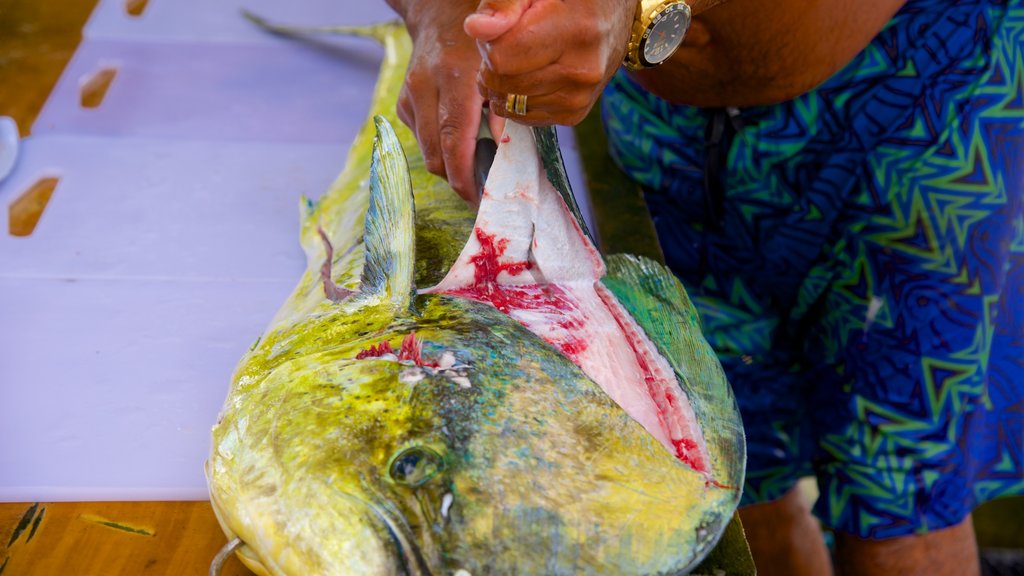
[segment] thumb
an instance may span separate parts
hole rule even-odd
[[[515,26],[519,21],[522,15],[531,4],[533,0],[482,0],[476,11],[464,20],[464,30],[470,36],[479,41],[486,42],[493,41]]]

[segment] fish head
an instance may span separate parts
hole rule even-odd
[[[320,574],[324,573],[425,574],[420,541],[413,537],[404,507],[408,495],[441,500],[435,489],[446,481],[449,449],[429,400],[411,376],[422,381],[426,375],[415,362],[399,361],[400,342],[411,333],[408,321],[392,324],[392,316],[355,303],[340,312],[312,318],[302,330],[266,336],[247,356],[236,376],[236,385],[213,431],[214,449],[207,464],[213,508],[226,533],[245,542],[238,555],[256,574]]]
[[[418,229],[411,175],[399,142],[387,122],[377,118],[364,231],[335,259],[331,237],[352,230],[337,223],[320,232],[325,250],[307,246],[311,265],[290,302],[242,362],[213,433],[213,448],[207,470],[213,506],[226,533],[245,543],[238,554],[258,574],[675,574],[689,569],[714,543],[738,501],[737,474],[724,474],[698,433],[695,412],[683,413],[684,395],[676,376],[696,374],[695,365],[673,366],[601,282],[604,263],[541,169],[529,130],[507,131],[491,178],[510,182],[487,190],[469,240],[441,283],[423,291],[416,289],[416,231],[430,231],[430,206]],[[734,407],[729,396],[726,411],[701,414],[726,436],[736,437]],[[676,311],[655,322],[653,328],[693,330]],[[329,198],[304,220],[308,232],[318,227]],[[643,305],[631,311],[646,314],[658,304],[625,291]],[[716,391],[725,384],[717,375],[700,381]],[[340,288],[331,266],[346,269]],[[741,452],[732,450],[726,460],[741,461]],[[647,296],[664,290],[661,282]]]
[[[689,553],[665,556],[664,547],[699,550],[700,534],[714,519],[691,514],[701,500],[727,499],[706,484],[706,477],[680,463],[564,355],[491,306],[450,296],[427,295],[418,297],[419,316],[367,331],[365,323],[331,331],[348,344],[295,358],[278,366],[228,407],[214,435],[230,463],[215,456],[210,460],[215,509],[247,512],[248,519],[221,519],[228,533],[235,531],[259,558],[292,563],[267,573],[483,574],[487,573],[672,572],[688,565]],[[366,315],[345,314],[338,321],[365,321]],[[249,438],[244,446],[229,436],[242,434]],[[266,446],[253,445],[253,438],[265,438]],[[241,474],[229,482],[217,475]],[[217,503],[227,498],[236,500],[225,507]]]

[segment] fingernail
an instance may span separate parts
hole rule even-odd
[[[482,42],[478,42],[478,51],[480,55],[483,66],[488,68],[492,68],[491,63],[489,57],[491,47],[490,43]]]

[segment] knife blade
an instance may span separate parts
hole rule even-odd
[[[489,125],[488,109],[484,107],[481,111],[481,118],[474,153],[474,171],[477,196],[478,200],[482,198],[488,174],[496,154],[497,144],[490,130]]]

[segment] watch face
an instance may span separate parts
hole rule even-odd
[[[687,5],[682,2],[668,7],[664,10],[654,19],[644,35],[641,51],[642,56],[648,65],[657,65],[670,57],[681,44],[690,23],[690,12]]]

